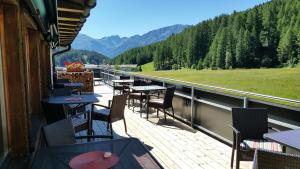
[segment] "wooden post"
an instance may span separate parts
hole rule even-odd
[[[29,148],[29,142],[28,115],[26,111],[25,92],[25,81],[24,62],[23,58],[24,54],[22,43],[22,30],[21,25],[20,10],[18,6],[12,5],[3,5],[4,13],[4,23],[5,55],[3,55],[3,74],[5,78],[4,83],[5,96],[7,117],[8,123],[8,143],[11,150],[13,154],[23,154],[28,152]]]

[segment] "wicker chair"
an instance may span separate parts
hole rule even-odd
[[[299,169],[300,167],[300,157],[299,155],[295,155],[283,153],[276,152],[259,149],[257,149],[255,153],[253,165],[253,169]]]
[[[125,92],[129,90],[129,84],[125,84],[121,85],[117,84],[118,85],[114,85],[113,87],[114,91],[113,89],[114,93],[112,94],[115,95],[115,91],[119,91],[120,95],[121,94],[127,93]],[[130,76],[120,76],[119,79],[121,80],[125,80],[130,79]]]
[[[76,143],[76,139],[87,139],[88,141],[92,138],[104,138],[105,136],[94,135],[80,136],[75,136],[72,120],[71,118],[67,118],[63,119],[51,124],[49,124],[43,127],[43,135],[45,139],[47,147],[48,146],[56,146],[63,145],[74,144]]]
[[[52,104],[44,102],[42,102],[42,106],[45,119],[47,124],[51,124],[60,120],[67,118],[67,114],[65,113],[65,109],[63,105],[59,104]],[[75,132],[80,132],[80,131],[88,129],[89,125],[89,120],[87,119],[83,119],[81,116],[81,115],[87,113],[85,112],[78,114],[72,116],[72,121]]]
[[[239,168],[240,161],[252,161],[253,159],[254,153],[256,149],[261,148],[267,149],[271,149],[275,151],[282,151],[282,147],[278,144],[274,142],[269,142],[263,139],[263,134],[267,133],[269,128],[271,129],[273,128],[268,127],[268,114],[267,109],[261,108],[232,108],[232,122],[233,126],[231,126],[233,130],[233,141],[231,161],[231,169],[233,166],[235,151],[236,149],[236,169],[240,169]]]
[[[148,120],[149,108],[152,107],[156,109],[157,109],[157,117],[160,109],[163,113],[164,111],[164,117],[166,121],[166,109],[171,108],[172,110],[172,114],[174,118],[174,110],[172,102],[174,94],[176,87],[177,86],[171,86],[173,87],[168,87],[165,94],[164,98],[152,99],[148,99],[147,106],[147,118]]]
[[[142,93],[134,91],[130,91],[128,95],[128,107],[130,107],[130,102],[131,100],[133,104],[132,104],[134,107],[134,101],[137,100],[139,101],[140,107],[141,109],[143,101],[145,101],[147,99],[147,95],[144,93]],[[133,84],[133,86],[144,86],[148,84],[144,82],[146,81],[140,80],[135,80]]]
[[[92,114],[92,120],[98,120],[107,122],[107,129],[110,128],[111,134],[110,136],[113,137],[113,132],[112,123],[117,121],[122,120],[124,121],[125,131],[127,134],[126,120],[125,122],[124,111],[126,103],[127,95],[114,95],[113,98],[111,106],[110,107],[110,102],[108,107],[100,104],[94,104],[93,103],[91,112]],[[101,107],[103,108],[98,108]]]

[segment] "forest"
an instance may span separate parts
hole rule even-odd
[[[211,19],[203,21],[196,25],[187,28],[181,33],[171,36],[166,40],[143,47],[128,50],[111,60],[111,64],[137,64],[141,65],[153,61],[155,70],[164,70],[185,68],[200,69],[221,69],[275,67],[293,67],[300,62],[300,0],[274,0],[269,2],[259,5],[245,11],[239,12],[234,11],[231,15],[221,15]]]

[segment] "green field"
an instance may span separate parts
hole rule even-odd
[[[154,63],[152,62],[150,62],[141,66],[143,72],[149,72],[154,71]]]
[[[260,69],[247,69],[225,70],[193,70],[187,69],[164,71],[146,71],[141,73],[141,74],[161,77],[166,78],[179,80],[220,87],[245,91],[275,96],[292,99],[300,100],[300,67],[296,68]],[[272,101],[275,102],[300,107],[300,104],[292,104],[276,101]],[[144,70],[151,70],[150,66],[152,63],[144,66],[148,69]]]

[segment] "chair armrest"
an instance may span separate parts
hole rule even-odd
[[[228,126],[233,130],[234,134],[240,134],[239,130],[234,127],[231,125]]]
[[[280,132],[280,130],[276,128],[269,126],[268,125],[268,129],[270,129],[276,132]]]
[[[233,143],[235,146],[237,151],[238,150],[240,149],[241,139],[241,135],[239,130],[234,127],[230,125],[229,127],[232,128],[234,135],[234,143]]]
[[[109,109],[111,108],[108,106],[103,105],[96,103],[94,104],[92,104],[92,106],[96,106],[103,107]]]
[[[99,138],[113,138],[113,136],[109,135],[87,135],[83,136],[75,136],[75,139],[84,139]]]

